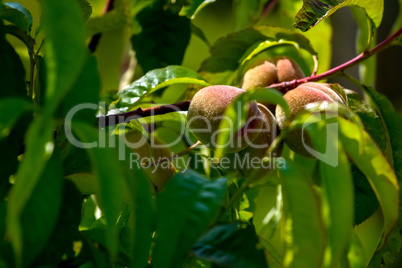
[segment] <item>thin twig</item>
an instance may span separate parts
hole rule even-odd
[[[184,102],[176,103],[172,104],[159,106],[143,109],[139,108],[133,111],[112,115],[102,116],[98,117],[99,126],[102,127],[110,126],[122,123],[126,123],[134,119],[151,116],[160,115],[173,112],[183,111],[187,111],[191,101],[186,101]]]
[[[260,20],[261,19],[267,15],[274,7],[278,1],[279,0],[273,0],[269,2],[266,6],[262,12],[260,16]]]
[[[314,75],[314,71],[310,77],[302,78],[302,79],[279,83],[270,85],[269,88],[275,88],[284,93],[302,83],[313,81],[317,81],[342,73],[347,69],[359,63],[372,55],[377,53],[388,46],[392,41],[402,34],[402,27],[397,32],[392,35],[372,49],[362,53],[356,57],[328,71],[318,75]],[[163,114],[180,111],[187,111],[191,101],[185,101],[185,102],[170,104],[144,109],[139,108],[136,110],[125,113],[118,114],[98,117],[99,125],[103,127],[114,125],[121,123],[127,122],[132,119]]]
[[[269,86],[269,88],[276,88],[283,93],[292,88],[294,88],[303,83],[322,80],[331,77],[340,73],[349,68],[354,66],[387,47],[395,38],[402,34],[402,27],[399,30],[380,43],[371,50],[365,51],[360,54],[354,58],[340,65],[321,74],[300,79],[288,82],[276,83]]]

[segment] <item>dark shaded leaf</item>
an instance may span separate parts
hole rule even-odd
[[[317,24],[323,19],[329,16],[339,9],[343,7],[350,6],[356,6],[360,7],[364,9],[367,15],[374,23],[377,28],[378,28],[382,20],[384,5],[384,1],[380,0],[313,0],[303,0],[303,6],[296,15],[294,21],[295,19],[294,27],[303,30],[301,31],[306,31]]]
[[[52,232],[58,218],[61,201],[62,181],[63,183],[60,155],[56,149],[47,163],[44,170],[29,199],[21,215],[21,224],[23,240],[23,261],[24,265],[28,265],[45,246]]]
[[[233,223],[231,224],[215,226],[200,238],[192,248],[192,252],[200,259],[209,261],[220,266],[225,267],[239,268],[246,267],[254,268],[267,267],[267,265],[263,250],[258,245],[258,239],[253,225],[245,223]]]
[[[25,32],[30,33],[33,21],[31,13],[22,5],[18,3],[12,2],[8,2],[10,3],[0,4],[0,18],[1,18],[5,19],[17,26]]]
[[[33,105],[25,99],[19,98],[5,98],[0,100],[0,139],[8,135],[14,126],[21,115],[25,112],[33,109]]]
[[[198,73],[184,67],[178,66],[167,66],[167,67],[150,71],[142,77],[128,86],[121,90],[118,94],[120,98],[117,102],[115,106],[118,108],[128,108],[148,94],[152,93],[158,90],[167,86],[178,84],[194,84],[204,86],[210,86]]]
[[[230,34],[225,37],[218,39],[212,46],[210,50],[211,56],[202,62],[200,70],[201,75],[211,84],[231,84],[238,77],[231,77],[239,74],[234,73],[243,65],[250,54],[254,55],[255,54],[254,50],[258,48],[260,44],[271,42],[276,42],[275,45],[279,45],[278,41],[284,42],[288,45],[287,41],[297,44],[302,49],[306,50],[311,54],[316,54],[307,38],[291,30],[277,27],[262,26],[255,28],[249,28]]]
[[[100,78],[97,69],[97,64],[95,56],[89,56],[80,75],[71,89],[63,99],[58,109],[59,109],[58,117],[64,118],[68,116],[68,119],[79,120],[87,122],[93,125],[96,121],[96,115],[98,108],[100,85]],[[71,119],[70,116],[74,116]]]
[[[82,203],[83,198],[72,182],[65,180],[63,182],[61,197],[61,206],[59,215],[55,226],[45,248],[34,262],[33,266],[50,266],[54,267],[59,265],[63,259],[63,255],[69,257],[74,256],[73,245],[73,241],[79,241],[80,237],[78,227],[80,222]]]
[[[355,164],[351,163],[351,169],[353,177],[354,191],[354,209],[355,213],[354,220],[355,225],[359,225],[371,216],[379,208],[379,203],[375,194],[371,186],[366,177]]]
[[[378,112],[382,128],[379,130],[383,135],[385,139],[386,143],[385,155],[387,156],[388,160],[394,168],[399,181],[402,181],[402,142],[401,138],[402,134],[402,120],[400,116],[396,111],[393,106],[389,99],[384,95],[380,93],[369,87],[365,87],[365,91],[369,96],[372,101],[375,105],[374,109]],[[372,134],[369,132],[370,136]]]
[[[182,17],[169,10],[164,10],[161,3],[146,8],[139,12],[136,19],[142,28],[142,31],[138,34],[134,34],[131,38],[132,46],[136,53],[136,57],[139,63],[145,72],[170,65],[181,65],[185,51],[190,40],[191,32],[190,20],[185,17]]]
[[[20,97],[27,96],[27,88],[25,80],[25,70],[19,57],[11,45],[6,41],[5,36],[5,28],[2,20],[0,20],[0,51],[3,51],[0,54],[0,98],[7,97]]]
[[[172,177],[161,192],[157,195],[157,232],[158,236],[156,245],[153,251],[152,260],[153,267],[161,267],[165,268],[172,267],[177,267],[183,260],[186,254],[203,231],[211,222],[218,211],[226,191],[227,178],[220,178],[212,181],[191,170],[187,170],[182,173],[179,173]]]

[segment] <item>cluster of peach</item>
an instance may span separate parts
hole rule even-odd
[[[203,144],[212,149],[216,149],[219,126],[224,117],[225,110],[237,96],[251,89],[269,87],[272,83],[284,82],[304,78],[304,73],[295,61],[286,57],[279,57],[272,60],[263,60],[258,62],[244,74],[241,88],[224,85],[216,85],[203,88],[194,95],[188,111],[188,124],[190,129]],[[317,102],[344,102],[337,93],[331,89],[330,84],[309,82],[304,83],[289,91],[283,96],[290,108],[290,116],[286,117],[284,111],[279,105],[275,107],[266,103],[258,103],[254,101],[248,102],[248,111],[246,123],[243,128],[231,135],[233,143],[226,145],[229,159],[241,159],[248,156],[261,158],[265,156],[269,147],[281,129],[303,110],[306,104]],[[292,150],[304,156],[309,156],[302,141],[300,132],[295,131],[286,136],[285,141]],[[249,164],[240,169],[243,173],[251,170]]]

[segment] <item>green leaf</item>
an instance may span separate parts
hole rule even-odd
[[[7,136],[11,131],[11,130],[21,115],[25,112],[33,109],[33,105],[25,99],[19,98],[5,98],[0,100],[0,139]]]
[[[82,15],[84,21],[87,21],[90,17],[92,13],[92,7],[90,3],[86,0],[76,0],[80,8]]]
[[[284,258],[284,266],[289,267],[321,267],[323,262],[325,248],[327,243],[326,238],[326,232],[322,218],[322,210],[318,194],[314,191],[312,179],[303,168],[294,163],[292,164],[288,161],[285,168],[279,170],[282,181],[285,211],[287,212],[286,225],[291,229],[292,239],[286,241],[287,247]]]
[[[80,222],[83,199],[80,193],[70,181],[64,179],[61,194],[60,192],[61,204],[60,211],[58,215],[57,221],[50,237],[45,247],[46,250],[43,250],[35,260],[35,266],[49,266],[56,267],[62,265],[62,257],[74,255],[73,246],[74,241],[80,241],[82,238],[79,233],[78,228]]]
[[[98,73],[96,60],[94,56],[89,56],[78,78],[72,88],[63,99],[58,108],[58,117],[64,118],[68,115],[72,115],[74,120],[80,120],[85,121],[91,124],[95,122],[96,115],[98,108],[100,86],[100,78]]]
[[[351,7],[352,13],[358,25],[358,30],[356,40],[356,51],[358,55],[363,52],[373,48],[375,45],[376,34],[375,33],[375,27],[370,19],[366,15],[363,9],[356,7]],[[377,55],[373,55],[369,58],[359,64],[359,71],[360,81],[364,84],[368,86],[374,86],[376,78],[376,69]]]
[[[350,6],[355,6],[360,7],[364,9],[367,15],[373,22],[377,28],[378,28],[382,20],[384,5],[384,1],[380,0],[312,0],[303,0],[303,6],[296,15],[294,19],[295,20],[294,27],[303,30],[301,31],[306,31],[324,19],[332,14],[337,10],[343,7]]]
[[[46,37],[44,42],[46,70],[46,107],[45,112],[52,115],[59,103],[69,91],[82,70],[85,62],[85,57],[86,47],[85,43],[84,22],[80,10],[76,1],[62,0],[57,1],[49,0],[40,0],[42,11],[42,19],[41,21]]]
[[[231,223],[233,224],[219,225],[214,227],[201,237],[192,248],[192,252],[200,259],[209,261],[221,267],[238,267],[263,268],[267,266],[263,250],[260,248],[257,236],[255,232],[254,226],[246,223]]]
[[[105,32],[118,29],[119,28],[123,27],[127,23],[127,19],[125,14],[125,10],[122,8],[116,8],[118,9],[114,9],[99,17],[94,17],[89,19],[86,23],[87,36],[91,36],[96,34]]]
[[[75,134],[86,144],[81,144],[87,151],[90,157],[92,168],[96,178],[96,183],[99,188],[100,206],[106,218],[107,226],[106,232],[107,242],[107,246],[113,257],[117,252],[117,231],[115,226],[121,207],[123,200],[123,194],[126,188],[125,179],[125,175],[120,167],[119,161],[115,151],[110,144],[102,144],[102,140],[100,138],[103,134],[85,123],[73,122],[72,127]]]
[[[184,5],[180,11],[179,15],[189,17],[187,18],[194,19],[198,12],[207,5],[216,1],[217,0],[190,0],[187,5]]]
[[[178,84],[194,84],[202,86],[210,86],[198,73],[184,67],[178,66],[167,66],[167,67],[154,70],[147,73],[142,77],[125,88],[118,93],[119,97],[120,98],[116,104],[116,108],[128,108],[141,99],[145,96],[154,92],[167,86]]]
[[[370,183],[379,201],[384,218],[383,235],[379,247],[381,248],[395,225],[398,219],[400,207],[399,206],[399,189],[396,176],[392,168],[380,150],[368,134],[360,131],[358,126],[342,118],[338,118],[340,130],[340,139],[348,154],[352,160],[364,174]]]
[[[402,180],[402,142],[400,138],[402,134],[402,120],[399,114],[397,113],[389,99],[385,95],[381,94],[370,87],[364,87],[366,92],[375,106],[374,109],[378,112],[382,126],[382,132],[385,137],[386,143],[386,149],[385,154],[388,160],[391,164],[395,171],[395,173],[400,181]]]
[[[341,259],[348,251],[351,236],[353,232],[354,214],[353,206],[350,205],[353,203],[353,187],[352,176],[347,156],[338,138],[338,127],[335,118],[328,117],[326,122],[322,121],[317,124],[311,124],[307,127],[315,148],[318,152],[328,152],[332,155],[321,154],[318,159],[323,191],[323,203],[324,211],[328,211],[324,215],[325,222],[328,230],[329,241],[329,246],[331,251],[330,260],[326,260],[330,267],[335,267],[340,264]],[[326,136],[322,135],[326,132]]]
[[[21,265],[23,249],[22,239],[23,239],[20,219],[22,212],[27,205],[27,203],[40,179],[48,160],[52,154],[54,146],[53,139],[53,129],[54,125],[52,121],[42,116],[37,118],[36,118],[29,128],[26,137],[26,151],[22,162],[19,167],[15,180],[16,182],[11,191],[9,196],[7,218],[7,232],[10,237],[17,260]]]
[[[194,34],[196,36],[205,43],[208,47],[208,49],[211,45],[202,29],[198,27],[192,23],[191,24],[191,28],[192,34]]]
[[[183,57],[191,36],[191,29],[190,20],[177,14],[173,13],[170,9],[164,10],[163,3],[159,3],[144,9],[138,13],[136,18],[142,29],[140,33],[132,35],[131,40],[133,48],[136,53],[136,57],[139,64],[145,72],[170,65],[179,65],[182,63]]]
[[[269,1],[270,0],[236,0],[233,4],[234,13],[235,17],[235,29],[238,30],[254,24],[260,17],[264,7]]]
[[[23,239],[23,264],[28,265],[45,246],[53,230],[59,215],[59,209],[61,204],[62,184],[63,181],[61,164],[59,151],[55,150],[52,156],[47,163],[42,174],[31,195],[21,215],[21,224]]]
[[[219,178],[212,181],[191,170],[187,170],[182,173],[177,174],[169,180],[164,189],[157,197],[157,232],[158,236],[156,245],[153,251],[152,264],[154,268],[162,267],[166,268],[171,267],[177,267],[183,260],[185,256],[197,239],[216,215],[225,195],[227,178]]]
[[[23,65],[19,57],[11,45],[6,41],[5,36],[5,28],[2,20],[0,20],[0,51],[3,51],[0,54],[0,98],[6,97],[17,96],[27,96],[27,88],[25,80],[25,70]]]
[[[18,3],[13,2],[9,2],[4,4],[0,4],[0,18],[7,20],[17,26],[25,32],[30,33],[33,21],[31,13],[22,5]]]
[[[206,80],[212,84],[230,84],[234,81],[239,80],[232,76],[241,75],[236,73],[244,59],[248,59],[248,55],[254,51],[261,43],[278,42],[285,42],[284,45],[288,47],[288,42],[297,43],[300,48],[305,50],[314,55],[316,54],[307,38],[291,30],[277,27],[261,26],[256,28],[249,28],[230,34],[225,37],[218,39],[213,45],[210,50],[211,56],[202,62],[200,69],[200,73]]]

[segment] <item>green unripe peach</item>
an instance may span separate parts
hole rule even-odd
[[[286,117],[283,109],[279,106],[276,107],[276,117],[280,129],[283,129],[285,125],[291,122],[297,114],[301,112],[307,104],[317,102],[324,102],[322,101],[331,102],[338,101],[339,96],[334,92],[326,86],[322,87],[316,83],[305,83],[286,93],[284,97],[288,104],[290,109],[290,116]],[[311,157],[311,154],[306,150],[306,146],[312,147],[310,139],[306,132],[304,132],[300,129],[296,129],[288,134],[285,139],[286,144],[294,151],[304,156]]]
[[[289,58],[285,57],[278,57],[274,60],[276,60],[276,64],[278,81],[279,82],[291,81],[296,79],[300,79],[305,77],[304,73],[299,66],[295,61]]]
[[[277,68],[274,63],[269,61],[265,60],[263,62],[254,67],[247,70],[245,74],[244,73],[242,88],[245,90],[252,89],[250,88],[266,87],[276,82],[278,78],[277,75]]]
[[[166,183],[168,180],[175,172],[174,168],[170,162],[171,154],[168,148],[163,146],[163,144],[154,137],[152,137],[154,143],[150,143],[146,137],[141,133],[137,131],[131,131],[125,134],[125,141],[127,146],[131,149],[133,154],[131,160],[137,161],[148,177],[154,187],[155,191],[159,191]]]
[[[194,96],[189,107],[187,116],[189,129],[204,145],[212,149],[216,149],[217,141],[217,137],[219,133],[219,126],[222,120],[229,120],[229,118],[224,118],[224,114],[226,109],[236,97],[245,92],[244,90],[234,87],[222,85],[217,85],[204,88],[197,92]],[[228,153],[236,152],[246,147],[248,141],[253,141],[257,136],[263,124],[260,112],[255,101],[248,103],[248,113],[246,122],[243,128],[242,128],[234,134],[232,129],[227,131],[232,131],[230,134],[232,138],[228,147]]]

